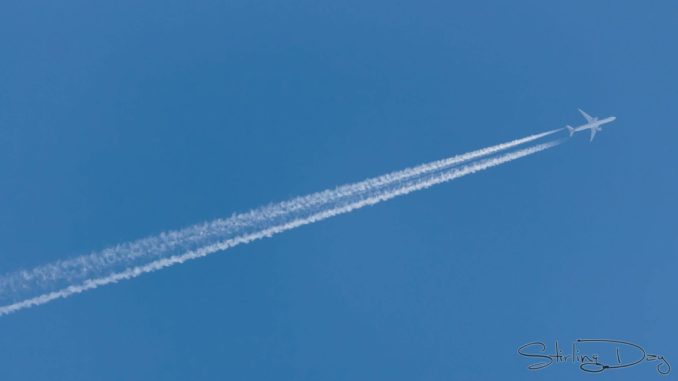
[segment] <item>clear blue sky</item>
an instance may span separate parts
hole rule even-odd
[[[573,380],[587,377],[570,364],[529,373],[528,360],[515,354],[519,345],[535,340],[568,342],[584,336],[629,339],[667,357],[678,371],[676,273],[678,190],[676,163],[678,80],[678,7],[675,2],[595,2],[301,1],[55,1],[3,0],[0,9],[0,273],[30,267],[330,187],[569,124],[582,123],[577,106],[596,116],[618,116],[590,145],[582,135],[553,150],[424,191],[159,272],[0,318],[0,380],[282,380],[380,380]],[[659,379],[651,363],[603,375],[599,379]]]

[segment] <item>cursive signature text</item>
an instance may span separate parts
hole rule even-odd
[[[607,370],[627,368],[648,362],[654,363],[658,374],[667,375],[671,372],[671,366],[664,356],[657,354],[650,354],[642,347],[629,341],[605,339],[577,339],[568,349],[562,348],[556,339],[553,351],[547,351],[547,346],[542,342],[532,342],[525,344],[518,348],[518,354],[536,361],[527,366],[529,370],[540,370],[559,363],[567,363],[578,364],[581,371],[596,373],[602,372]]]

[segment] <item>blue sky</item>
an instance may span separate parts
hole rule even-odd
[[[0,5],[0,265],[3,274],[260,206],[568,124],[582,123],[577,106],[596,116],[618,116],[590,145],[582,135],[555,149],[440,186],[169,269],[0,318],[0,378],[12,380],[355,379],[575,379],[587,377],[570,364],[531,373],[515,349],[530,341],[569,343],[580,336],[629,339],[678,363],[673,324],[678,318],[676,297],[678,184],[675,153],[678,50],[676,45],[678,6],[669,1],[633,5],[616,2],[509,2],[249,1],[80,1],[60,2],[8,0]],[[659,378],[651,363],[599,376],[603,379]]]

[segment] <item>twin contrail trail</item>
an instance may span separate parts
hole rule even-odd
[[[116,282],[204,256],[342,214],[445,182],[545,150],[560,144],[562,140],[551,141],[503,154],[499,153],[546,137],[562,130],[557,129],[410,168],[347,185],[259,208],[241,214],[127,243],[87,255],[43,265],[27,271],[20,271],[0,277],[0,301],[7,303],[0,307],[0,316]]]

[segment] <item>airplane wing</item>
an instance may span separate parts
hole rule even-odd
[[[588,123],[592,123],[590,122],[594,121],[594,118],[589,115],[582,110],[580,109],[578,109],[579,111],[587,121]]]
[[[597,129],[596,128],[592,128],[591,131],[590,142],[592,142],[597,132]]]

